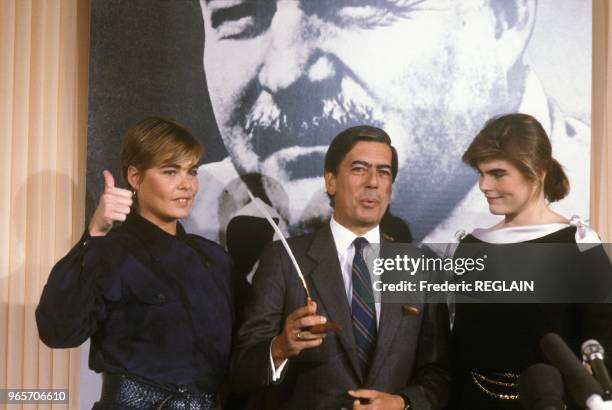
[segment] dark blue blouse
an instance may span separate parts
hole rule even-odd
[[[230,257],[219,245],[196,235],[187,234],[179,223],[176,236],[172,236],[133,212],[123,224],[103,237],[91,237],[86,233],[78,244],[53,267],[35,314],[40,337],[46,345],[56,348],[76,347],[91,336],[90,366],[94,371],[135,375],[148,380],[173,387],[183,386],[200,391],[214,392],[225,377],[228,368],[234,313]]]

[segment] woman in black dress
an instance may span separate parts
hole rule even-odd
[[[130,128],[125,135],[121,150],[122,174],[128,189],[117,188],[110,173],[104,170],[105,190],[86,232],[70,252],[54,266],[42,294],[36,315],[40,338],[52,348],[76,347],[91,337],[89,367],[103,374],[102,396],[94,409],[211,409],[217,406],[216,393],[227,372],[234,314],[230,258],[220,246],[199,236],[186,233],[178,220],[186,217],[198,190],[197,167],[203,148],[186,128],[172,121],[159,118],[146,118]]]
[[[610,264],[596,233],[575,216],[570,220],[552,210],[547,204],[564,198],[569,190],[568,180],[561,166],[551,155],[551,147],[547,134],[537,120],[526,114],[510,114],[490,120],[473,141],[463,156],[464,162],[478,171],[480,189],[488,202],[490,212],[504,218],[492,228],[478,229],[462,237],[454,256],[489,255],[485,271],[467,274],[457,279],[468,282],[481,279],[524,279],[536,274],[540,284],[551,285],[538,290],[553,292],[544,296],[549,303],[456,303],[451,345],[452,374],[450,408],[456,410],[519,410],[518,377],[528,366],[547,361],[539,346],[540,338],[548,332],[557,332],[578,354],[581,343],[592,337],[603,338],[606,327],[595,324],[608,321],[603,305],[568,302],[589,302],[604,299],[610,289]],[[502,244],[560,244],[556,251],[545,254],[538,245],[512,249],[519,258],[510,259]],[[503,253],[502,261],[491,259]]]

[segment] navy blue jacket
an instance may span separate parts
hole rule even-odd
[[[230,257],[220,246],[199,236],[186,234],[179,222],[176,236],[172,236],[139,215],[132,213],[123,224],[103,237],[91,237],[86,233],[70,252],[53,267],[35,314],[40,337],[46,345],[56,348],[76,347],[91,337],[90,366],[94,371],[121,374],[131,374],[169,387],[192,386],[200,391],[214,392],[226,376],[229,361],[234,313],[231,273],[232,265]]]

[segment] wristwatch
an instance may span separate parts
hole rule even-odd
[[[414,408],[411,405],[410,398],[409,400],[408,396],[402,393],[399,393],[399,396],[403,399],[404,403],[404,407],[403,410],[410,410]]]

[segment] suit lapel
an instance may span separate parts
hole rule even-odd
[[[386,303],[381,305],[381,310],[379,330],[375,350],[370,369],[368,373],[367,381],[375,380],[377,375],[385,361],[390,347],[396,334],[402,318],[401,305],[393,303]]]
[[[396,334],[402,319],[402,305],[395,303],[381,303],[381,310],[375,351],[369,371],[366,380],[368,382],[375,380],[377,375],[385,361],[390,347]],[[382,238],[381,245],[380,257],[391,257],[389,254],[389,243]],[[383,302],[382,294],[380,301]]]
[[[361,373],[356,354],[356,346],[353,334],[351,312],[348,303],[336,248],[329,226],[325,226],[316,233],[307,254],[316,264],[308,277],[316,290],[318,297],[317,302],[322,304],[328,314],[328,320],[332,321],[339,325],[341,329],[335,332],[347,354],[352,368],[356,375],[360,375]]]

